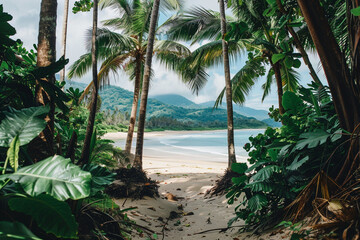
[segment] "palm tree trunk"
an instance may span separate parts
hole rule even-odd
[[[282,104],[283,90],[282,80],[280,67],[281,67],[279,62],[272,64],[276,80],[277,86],[277,90],[279,106],[279,111],[280,115],[282,115],[286,112],[285,111]]]
[[[226,22],[225,9],[224,0],[219,1],[220,6],[221,24],[222,39],[223,57],[224,64],[225,80],[226,91],[227,113],[227,123],[228,127],[227,131],[228,143],[228,169],[231,169],[231,165],[236,162],[235,148],[234,141],[234,137],[233,114],[232,91],[230,72],[229,58],[228,51],[228,44],[225,39],[226,33]]]
[[[152,12],[151,17],[147,48],[146,55],[145,69],[144,72],[141,99],[139,117],[138,124],[137,139],[135,155],[134,163],[133,167],[142,170],[143,143],[144,137],[145,122],[146,116],[146,111],[148,95],[150,79],[153,50],[155,38],[156,27],[158,19],[159,11],[160,0],[154,0]]]
[[[298,0],[299,6],[302,12],[310,32],[312,38],[322,63],[332,96],[337,114],[341,125],[347,131],[352,132],[356,126],[360,121],[360,114],[358,94],[357,89],[352,87],[354,79],[351,78],[349,70],[346,61],[334,36],[324,12],[318,0]],[[359,71],[358,68],[354,68],[354,71]]]
[[[310,74],[314,81],[315,82],[321,87],[323,87],[323,85],[319,78],[318,77],[309,59],[308,55],[305,50],[301,43],[299,38],[297,34],[293,28],[291,26],[287,25],[287,29],[288,31],[292,36],[296,47],[302,56],[303,59],[305,64],[308,66],[310,73]],[[280,11],[283,15],[287,15],[288,14],[283,5],[281,1],[282,0],[276,0],[276,2]]]
[[[98,0],[94,0],[93,11],[93,18],[92,41],[92,70],[93,84],[93,88],[92,97],[88,122],[84,143],[82,151],[81,158],[79,161],[80,164],[85,164],[89,161],[90,153],[90,145],[94,127],[97,108],[98,95],[98,91],[97,66],[97,60],[96,37],[97,32],[98,10]]]
[[[41,5],[39,28],[38,42],[37,65],[39,67],[45,67],[55,62],[56,58],[56,30],[57,8],[57,0],[42,0]],[[55,107],[54,102],[41,86],[37,80],[35,92],[36,102],[39,105],[43,105],[50,104],[50,112],[46,118],[47,126],[39,136],[30,143],[29,149],[32,149],[28,152],[36,162],[54,154],[53,146],[54,130],[54,113]],[[41,80],[47,81],[53,84],[55,83],[55,75],[53,75]]]
[[[136,59],[136,70],[135,68],[136,73],[134,87],[134,93],[131,113],[130,120],[126,142],[125,151],[128,154],[130,154],[132,145],[132,142],[135,125],[137,112],[139,96],[141,79],[141,66],[142,62],[140,54],[137,54]]]
[[[61,54],[65,59],[66,49],[67,31],[68,19],[69,1],[70,0],[65,0],[64,3],[64,14],[63,21],[62,38],[62,50]],[[60,82],[63,82],[65,78],[65,65],[64,67],[60,72]]]

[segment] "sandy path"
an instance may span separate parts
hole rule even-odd
[[[218,228],[226,228],[228,220],[234,217],[234,209],[236,205],[228,205],[225,197],[204,198],[204,193],[213,186],[215,182],[224,172],[228,163],[211,161],[207,161],[200,159],[195,160],[190,157],[186,157],[174,154],[170,156],[166,154],[160,154],[155,151],[149,151],[144,155],[143,162],[144,169],[151,178],[159,182],[159,187],[160,198],[155,199],[149,198],[134,201],[122,199],[114,200],[122,209],[126,208],[137,207],[128,213],[129,218],[135,220],[137,224],[147,227],[157,233],[158,239],[181,240],[195,240],[199,239],[218,240],[264,239],[268,240],[289,239],[289,236],[270,236],[270,234],[259,236],[252,236],[248,233],[243,234],[239,234],[235,228],[222,233],[215,231],[202,234],[195,234],[203,231]],[[125,137],[124,133],[112,133],[109,138],[116,140]],[[177,201],[169,201],[165,197],[169,192],[178,198]],[[172,211],[180,213],[179,218],[167,220]],[[146,133],[146,137],[159,136],[159,134],[167,134],[165,131],[158,133]],[[146,239],[146,236],[133,235],[133,239]],[[239,221],[234,224],[236,226],[241,225],[244,223]],[[166,223],[165,228],[163,237],[164,223]],[[238,159],[238,161],[243,161],[246,159]],[[169,134],[175,134],[171,132]]]

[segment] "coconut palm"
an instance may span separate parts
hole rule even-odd
[[[49,0],[42,0],[41,5],[38,40],[37,57],[37,67],[45,67],[55,62],[56,58],[56,28],[57,10],[57,1]],[[54,113],[55,107],[54,102],[41,86],[39,80],[36,83],[36,104],[43,105],[50,104],[50,111],[47,117],[48,125],[41,134],[30,143],[30,149],[33,149],[30,153],[35,161],[38,161],[50,156],[53,154],[54,121]],[[42,79],[52,84],[55,84],[55,75],[51,75],[48,78]]]
[[[228,168],[231,169],[231,165],[236,162],[235,148],[234,139],[233,113],[232,88],[231,84],[230,69],[228,50],[228,43],[225,39],[227,33],[226,24],[225,7],[224,0],[219,1],[220,8],[221,26],[222,40],[223,58],[225,78],[226,97],[227,109],[227,122],[228,130],[227,134],[228,142]]]
[[[243,50],[253,51],[255,54],[251,53],[248,62],[249,66],[245,66],[232,78],[233,92],[233,100],[237,103],[244,103],[246,95],[250,90],[257,78],[265,72],[263,66],[270,64],[271,68],[267,75],[267,82],[263,85],[264,91],[263,100],[270,91],[271,82],[276,81],[278,88],[279,108],[281,113],[283,112],[282,103],[282,95],[283,89],[294,91],[297,87],[299,78],[295,71],[291,68],[293,65],[297,66],[300,62],[293,58],[299,56],[292,52],[291,44],[286,43],[286,34],[276,28],[277,19],[269,17],[264,17],[262,13],[265,11],[267,6],[265,1],[245,1],[240,7],[241,14],[234,14],[236,18],[227,17],[228,21],[227,27],[231,30],[226,34],[226,39],[229,39],[230,54],[235,57]],[[169,37],[176,40],[190,40],[194,42],[204,40],[211,40],[211,42],[202,46],[194,51],[194,61],[201,61],[208,66],[215,64],[222,63],[222,50],[219,46],[221,37],[220,30],[220,18],[218,13],[200,8],[195,8],[168,21],[167,25],[170,26]],[[221,103],[224,92],[222,92],[218,98],[217,103]],[[275,54],[281,54],[282,58],[278,59],[273,59],[273,55],[279,56]],[[289,66],[288,62],[292,62],[292,66]]]
[[[137,111],[141,83],[144,73],[144,63],[146,60],[146,52],[148,45],[149,33],[149,24],[153,2],[148,0],[136,1],[105,0],[101,2],[103,7],[111,7],[120,12],[120,16],[103,22],[105,27],[98,29],[97,39],[98,53],[98,58],[102,63],[98,76],[100,86],[109,83],[110,74],[122,69],[127,73],[134,82],[134,95],[125,150],[130,153]],[[201,72],[201,68],[196,70],[199,74],[189,70],[190,69],[182,70],[177,66],[191,53],[189,49],[182,45],[172,41],[155,39],[155,45],[153,50],[157,58],[163,63],[168,63],[168,67],[180,73],[182,80],[186,82],[194,91],[198,91],[206,76],[205,72]],[[82,56],[70,67],[69,78],[82,76],[89,68],[91,63],[90,58],[90,52]],[[160,10],[175,9],[179,7],[179,1],[163,1],[160,5]],[[84,95],[88,94],[92,87],[92,83],[84,90]],[[113,31],[110,28],[121,31],[121,33]]]
[[[66,49],[67,31],[68,21],[69,3],[69,0],[65,0],[64,3],[64,12],[63,21],[62,38],[62,47],[61,54],[65,59]],[[65,66],[60,72],[60,81],[63,82],[65,78]]]
[[[98,21],[98,0],[94,0],[93,13],[93,27],[92,31],[91,50],[91,55],[92,77],[92,82],[94,86],[92,93],[91,103],[90,107],[90,111],[88,121],[84,143],[81,156],[79,163],[85,164],[89,161],[90,155],[90,149],[91,141],[94,129],[98,98],[98,92],[97,59],[97,54],[96,37]]]

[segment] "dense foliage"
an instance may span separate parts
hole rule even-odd
[[[344,140],[331,99],[326,88],[318,89],[318,85],[314,85],[310,88],[301,88],[298,95],[291,92],[285,92],[283,99],[283,104],[286,111],[282,116],[273,111],[274,117],[283,122],[283,126],[278,129],[269,128],[262,134],[249,138],[250,142],[245,145],[244,149],[249,152],[248,166],[245,162],[232,165],[232,170],[242,175],[232,179],[234,184],[227,193],[228,201],[231,205],[238,199],[242,199],[236,210],[236,217],[228,223],[231,224],[238,219],[244,219],[248,228],[265,227],[271,227],[280,219],[285,217],[287,210],[285,209],[308,184],[313,177],[320,171],[324,171],[330,176],[335,176],[341,163],[333,159],[342,158],[346,150],[340,145]]]

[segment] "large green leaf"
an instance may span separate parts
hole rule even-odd
[[[31,216],[35,221],[39,227],[43,229],[45,232],[54,234],[58,237],[67,238],[77,238],[77,224],[69,206],[66,202],[60,201],[46,194],[43,194],[35,197],[13,198],[9,200],[9,206],[11,210],[24,213]]]
[[[49,106],[44,107],[43,106],[39,107],[35,107],[27,108],[20,110],[11,109],[11,112],[5,112],[5,117],[0,124],[0,147],[10,147],[11,142],[15,136],[19,136],[20,142],[20,146],[26,145],[33,139],[38,136],[41,131],[45,128],[46,124],[45,120],[41,116],[49,112]]]
[[[15,239],[32,240],[40,240],[42,239],[37,237],[27,228],[22,223],[18,222],[13,222],[1,221],[0,224],[0,239],[7,240]]]
[[[287,111],[292,110],[294,114],[300,111],[304,108],[302,100],[294,93],[289,91],[286,91],[283,95],[282,103],[285,110]]]
[[[256,174],[251,177],[251,182],[262,181],[269,179],[275,172],[280,172],[280,167],[276,165],[269,165],[271,166],[267,166],[259,170]]]
[[[278,54],[273,54],[272,57],[272,63],[274,64],[281,60],[285,58],[286,55],[282,53]]]
[[[61,156],[53,156],[30,166],[19,169],[16,173],[4,175],[0,176],[0,181],[8,178],[16,182],[20,183],[24,190],[31,196],[36,196],[45,193],[49,194],[59,200],[65,200],[70,198],[74,200],[84,198],[90,195],[91,174],[89,172],[83,171],[77,166],[71,163],[71,159],[66,159]]]
[[[18,159],[20,147],[20,140],[17,134],[13,140],[10,145],[10,147],[7,152],[7,157],[9,162],[11,166],[14,170],[16,172],[18,168]]]
[[[86,164],[88,165],[84,165],[83,170],[90,172],[92,176],[91,185],[91,195],[93,196],[98,192],[104,190],[105,186],[106,186],[112,183],[115,179],[116,174],[111,172],[106,168],[98,165],[92,164]]]
[[[248,184],[243,188],[247,188],[251,189],[254,192],[270,192],[274,189],[271,183],[263,182],[253,182]]]
[[[232,163],[231,168],[231,170],[239,174],[244,174],[248,168],[247,164],[245,163]]]
[[[269,203],[265,195],[260,193],[255,195],[248,200],[248,206],[250,209],[250,210],[254,212],[255,211],[260,210]]]
[[[300,150],[304,149],[307,145],[307,148],[314,148],[318,146],[319,145],[326,143],[326,142],[331,136],[331,134],[323,130],[319,129],[317,129],[317,130],[313,132],[309,132],[301,134],[299,137],[303,139],[299,141],[298,142],[295,147],[295,149]]]
[[[291,164],[291,165],[286,168],[288,170],[292,170],[292,171],[296,170],[300,167],[306,162],[309,160],[309,156],[307,156],[303,158],[300,160],[299,161],[300,155],[298,155]]]

